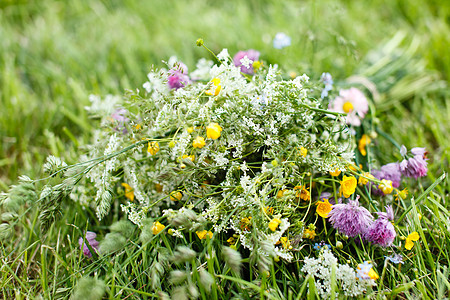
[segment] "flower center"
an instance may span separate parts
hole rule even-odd
[[[347,113],[351,112],[354,108],[353,104],[350,102],[345,102],[343,106],[343,109],[345,113]]]

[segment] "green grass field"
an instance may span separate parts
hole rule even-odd
[[[428,240],[421,252],[417,249],[411,261],[416,276],[411,279],[392,267],[384,277],[384,286],[394,292],[376,297],[408,299],[449,297],[448,268],[450,264],[449,197],[450,182],[447,175],[430,193],[421,194],[445,172],[449,171],[450,149],[450,100],[448,86],[450,74],[450,5],[440,1],[403,0],[387,1],[287,1],[265,0],[233,1],[131,1],[106,0],[52,1],[0,0],[0,191],[6,192],[22,173],[36,179],[42,175],[42,164],[49,153],[63,158],[70,163],[76,163],[78,147],[90,141],[90,133],[98,124],[97,120],[89,119],[84,107],[89,104],[88,95],[122,95],[128,89],[141,88],[152,66],[164,67],[162,62],[174,54],[193,71],[197,59],[210,55],[194,43],[200,36],[215,54],[227,47],[231,55],[240,50],[257,49],[266,63],[277,63],[287,72],[305,73],[317,79],[324,72],[331,73],[336,82],[363,80],[374,84],[379,95],[374,99],[379,128],[401,145],[426,147],[430,158],[428,176],[410,191],[424,197],[413,211],[420,211],[425,216],[421,223],[416,217],[408,221]],[[135,287],[151,285],[151,281],[141,275],[156,276],[151,266],[157,251],[150,247],[137,251],[130,246],[114,257],[112,263],[107,255],[93,263],[85,262],[79,254],[77,238],[89,221],[103,234],[111,223],[119,219],[120,209],[115,207],[109,217],[101,222],[96,220],[93,212],[84,210],[78,203],[65,203],[64,219],[42,235],[37,220],[39,212],[24,206],[16,232],[6,241],[1,242],[0,253],[2,259],[0,294],[4,299],[47,298],[67,298],[81,277],[87,275],[103,276],[107,287],[105,296],[114,299],[135,299],[158,297]],[[286,281],[278,284],[280,295],[296,294],[305,284],[289,274],[288,264],[280,268],[286,272]],[[235,296],[225,290],[230,285],[227,271],[218,269],[219,260],[212,258],[206,263],[216,265],[216,273],[222,276],[222,285],[212,287],[216,298]],[[399,158],[396,148],[386,139],[380,138],[375,147],[387,154],[378,158],[384,164]],[[272,48],[272,40],[277,32],[284,32],[292,37],[292,45],[282,50]],[[252,296],[257,286],[251,282],[232,282],[242,295]],[[84,282],[92,291],[91,297],[103,286],[94,282]],[[404,287],[414,279],[414,287]],[[194,272],[193,278],[200,280],[200,275]],[[142,258],[143,264],[137,263],[136,257]],[[81,283],[80,296],[85,289]]]

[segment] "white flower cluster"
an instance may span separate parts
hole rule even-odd
[[[204,59],[198,62],[197,69],[189,74],[185,65],[172,58],[167,63],[168,70],[151,70],[143,91],[128,92],[123,99],[108,96],[108,101],[92,96],[89,110],[102,118],[102,127],[94,133],[95,142],[85,147],[89,153],[84,160],[91,163],[87,179],[81,182],[86,188],[73,190],[84,195],[71,198],[86,201],[91,193],[100,219],[108,212],[112,199],[119,199],[123,204],[122,209],[134,223],[141,224],[144,217],[167,218],[159,212],[177,207],[190,207],[209,223],[208,228],[217,232],[232,230],[239,236],[240,244],[252,250],[255,236],[262,241],[269,241],[277,255],[288,260],[292,257],[289,247],[280,246],[280,237],[286,242],[290,236],[302,234],[304,224],[300,222],[310,209],[300,209],[302,201],[293,189],[310,185],[312,181],[337,168],[344,169],[347,161],[352,158],[353,141],[350,135],[344,133],[345,124],[337,122],[335,117],[325,109],[326,104],[319,98],[321,91],[304,75],[285,81],[277,65],[261,66],[250,76],[244,76],[230,58],[228,51],[224,50],[218,56],[220,64],[216,65]],[[272,229],[268,225],[277,216],[283,216],[278,227]],[[251,65],[249,60],[243,59],[244,65]],[[277,193],[289,189],[284,196]],[[330,132],[341,133],[338,137]],[[243,226],[243,220],[249,223]]]
[[[345,296],[354,297],[360,296],[370,287],[376,285],[374,279],[363,279],[365,280],[358,279],[357,275],[354,269],[347,264],[339,264],[336,258],[330,250],[324,249],[321,253],[318,258],[313,258],[307,257],[304,261],[304,265],[301,270],[309,275],[314,276],[315,280],[315,284],[320,297],[323,299],[329,299],[331,296],[331,283],[332,267],[336,267],[336,283]]]

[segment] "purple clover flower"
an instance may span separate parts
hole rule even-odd
[[[348,204],[337,204],[333,205],[331,212],[329,214],[329,220],[334,228],[340,232],[350,237],[355,237],[359,235],[364,236],[373,221],[373,217],[367,209],[359,205],[358,199],[354,200],[355,201],[349,200]]]
[[[417,179],[418,177],[422,177],[427,175],[427,163],[426,152],[425,148],[416,147],[411,149],[411,152],[414,156],[408,159],[404,159],[400,164],[400,168],[401,172],[404,176]],[[406,148],[402,151],[406,154]]]
[[[366,233],[365,239],[373,243],[385,248],[391,246],[395,238],[396,234],[394,226],[391,222],[394,218],[393,210],[391,206],[386,206],[386,213],[382,212],[377,212],[379,218],[373,222]]]
[[[176,62],[173,66],[168,72],[168,81],[167,83],[169,88],[177,90],[177,89],[185,87],[187,84],[191,83],[191,81],[188,75],[188,69],[186,65],[184,63],[180,62]]]
[[[118,126],[114,128],[116,131],[120,131],[124,134],[126,134],[129,132],[128,131],[125,125],[129,120],[130,119],[126,117],[126,114],[129,112],[124,108],[119,108],[115,110],[115,111],[111,116],[112,119],[118,122]]]
[[[95,239],[97,235],[95,233],[87,230],[85,239],[88,244],[97,252],[99,247],[99,242],[96,240]],[[89,258],[93,257],[92,256],[92,254],[89,249],[85,242],[84,244],[83,241],[83,237],[80,237],[78,241],[79,242],[80,250],[82,249],[83,250],[83,254]]]
[[[245,74],[252,75],[253,75],[254,71],[251,63],[249,66],[242,65],[244,64],[240,61],[246,57],[251,61],[254,62],[259,60],[260,52],[257,51],[253,49],[249,49],[251,50],[243,51],[239,51],[233,58],[233,62],[236,67],[240,67],[240,71]]]

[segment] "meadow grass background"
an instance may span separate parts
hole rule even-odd
[[[0,190],[6,191],[21,173],[36,178],[42,174],[42,163],[48,154],[62,157],[69,162],[75,162],[78,146],[89,141],[91,129],[99,124],[89,118],[83,107],[89,104],[88,95],[123,94],[126,89],[141,88],[152,65],[163,67],[162,62],[174,54],[193,71],[197,59],[210,55],[203,49],[195,46],[196,39],[202,37],[209,48],[216,53],[226,47],[232,55],[240,50],[257,49],[266,63],[277,63],[287,72],[305,73],[319,79],[321,72],[330,72],[338,83],[356,75],[374,82],[380,95],[374,100],[380,129],[408,147],[425,146],[429,152],[430,173],[414,190],[420,194],[444,172],[448,172],[450,152],[449,133],[450,100],[447,85],[450,73],[449,30],[450,6],[442,1],[399,0],[391,1],[288,1],[266,0],[236,1],[56,1],[52,0],[32,1],[0,1]],[[77,242],[57,255],[65,236],[76,237],[70,226],[51,229],[42,241],[36,221],[37,212],[28,211],[21,228],[9,245],[1,244],[4,261],[14,262],[3,275],[2,294],[10,296],[15,287],[19,287],[18,297],[41,294],[48,298],[62,288],[71,289],[82,272],[76,252]],[[435,224],[444,231],[448,206],[449,181],[447,177],[436,189],[428,208],[443,200],[444,214],[428,218],[428,224]],[[384,154],[379,158],[383,164],[399,158],[396,148],[387,139],[379,138],[374,145]],[[75,204],[73,210],[65,214],[65,223],[82,224],[90,216]],[[284,32],[292,37],[292,46],[281,50],[272,48],[272,40],[277,32]],[[418,267],[423,273],[423,295],[432,296],[435,286],[427,281],[429,256]],[[444,246],[450,244],[448,230],[439,234]],[[111,219],[97,225],[100,229]],[[429,279],[436,284],[437,276]]]

